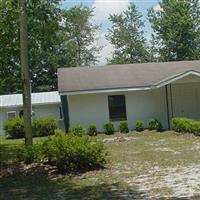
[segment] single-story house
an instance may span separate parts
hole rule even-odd
[[[113,65],[97,67],[60,68],[58,71],[58,88],[61,99],[64,117],[65,128],[78,124],[86,127],[92,123],[96,123],[98,130],[102,132],[104,123],[111,121],[115,124],[117,129],[119,121],[126,120],[129,122],[129,128],[134,129],[136,120],[142,120],[146,127],[150,118],[158,118],[166,129],[171,129],[171,117],[187,117],[196,119],[200,119],[200,61],[181,61],[179,62],[147,63],[141,64],[135,64]]]
[[[58,120],[59,125],[61,128],[63,127],[62,122],[63,124],[62,115],[62,111],[61,106],[60,97],[57,91],[52,91],[54,92],[50,92],[32,93],[31,99],[32,97],[32,117],[35,118],[49,117],[53,117]],[[3,129],[3,125],[6,120],[6,119],[23,115],[23,107],[22,94],[12,94],[10,95],[4,95],[0,96],[0,135],[3,135],[4,133]]]

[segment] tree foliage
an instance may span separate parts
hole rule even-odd
[[[10,92],[12,93],[21,91],[21,82],[19,81],[20,77],[19,56],[20,55],[19,48],[20,44],[19,43],[19,13],[17,9],[13,9],[13,8],[17,8],[17,1],[0,1],[0,93],[5,93]]]
[[[111,14],[109,18],[112,24],[112,26],[108,31],[107,38],[111,43],[114,47],[115,50],[111,59],[109,62],[115,64],[135,63],[138,62],[147,62],[149,58],[148,53],[146,46],[146,41],[143,35],[143,33],[142,29],[144,25],[143,21],[141,19],[142,16],[140,14],[137,10],[135,4],[131,3],[127,10],[122,13],[118,15],[116,14],[112,15]]]
[[[83,6],[79,6],[68,9],[61,9],[59,4],[61,0],[40,0],[42,1],[32,0],[27,3],[28,28],[29,50],[29,63],[31,71],[32,87],[32,91],[49,91],[57,89],[57,67],[68,67],[88,65],[93,64],[96,60],[97,48],[92,45],[95,39],[95,31],[98,27],[90,22],[92,16],[93,10]],[[5,1],[0,1],[0,94],[15,93],[22,92],[20,63],[19,42],[19,8],[17,0],[7,0]]]
[[[95,46],[94,44],[96,37],[95,39],[95,34],[99,27],[99,26],[92,23],[91,19],[93,15],[93,10],[86,6],[80,5],[81,6],[76,6],[71,8],[71,9],[63,11],[63,20],[64,18],[63,25],[63,35],[65,43],[64,44],[65,47],[64,56],[67,59],[66,66],[71,67],[82,66],[86,66],[94,64],[97,62],[97,55],[100,49],[100,48]]]
[[[150,22],[154,31],[154,41],[156,41],[157,52],[159,56],[159,61],[174,61],[187,60],[200,59],[200,48],[199,50],[200,34],[199,28],[200,22],[200,17],[199,0],[180,0],[182,1],[174,0],[163,0],[160,4],[160,9],[158,10],[150,9],[148,14]]]

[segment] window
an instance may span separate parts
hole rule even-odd
[[[111,95],[113,96],[108,96],[109,112],[111,122],[112,121],[118,121],[125,120],[127,119],[126,112],[125,96],[123,95]]]
[[[16,116],[16,111],[11,111],[7,112],[7,118],[15,118]]]

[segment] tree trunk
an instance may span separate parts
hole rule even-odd
[[[32,145],[32,137],[31,118],[31,94],[30,75],[28,63],[28,39],[27,30],[26,11],[26,0],[19,0],[20,10],[20,44],[21,68],[21,72],[23,88],[23,99],[24,119],[25,139],[25,144],[28,145]]]

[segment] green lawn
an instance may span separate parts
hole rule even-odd
[[[111,136],[99,135],[95,138],[103,140],[109,153],[108,158],[108,162],[106,169],[102,170],[89,172],[79,175],[68,175],[22,174],[5,178],[0,178],[0,199],[23,199],[73,199],[132,199],[200,199],[200,138],[192,136],[178,136],[172,132],[167,132],[159,133],[146,131],[141,133],[117,134]],[[0,161],[5,162],[9,154],[10,161],[14,159],[13,153],[16,145],[20,145],[24,142],[21,140],[2,140],[0,142]],[[34,138],[35,143],[46,138]]]

